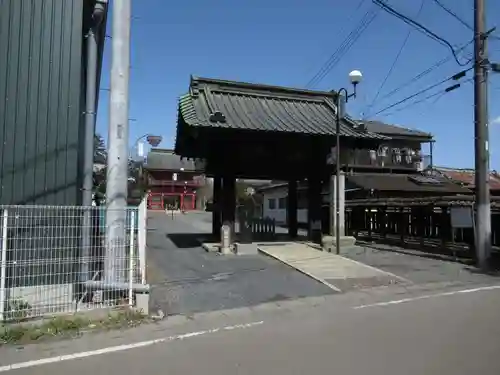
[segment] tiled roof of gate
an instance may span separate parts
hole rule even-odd
[[[180,97],[179,110],[179,117],[190,126],[239,129],[275,132],[298,133],[316,135],[335,135],[336,108],[332,99],[332,93],[326,92],[295,89],[283,87],[201,78],[192,78],[189,93]],[[372,132],[356,129],[357,123],[351,120],[341,121],[341,135],[345,137],[383,140],[390,138]]]
[[[197,169],[194,161],[192,160],[182,158],[178,155],[175,154],[173,150],[161,149],[153,149],[148,153],[146,161],[145,168],[151,170],[179,171],[180,171],[182,167],[184,171],[189,172],[197,171]]]

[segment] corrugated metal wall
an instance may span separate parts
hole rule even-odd
[[[82,134],[81,129],[84,87],[81,83],[84,76],[82,60],[84,0],[0,0],[0,204],[41,204],[74,205],[81,202],[80,154]]]

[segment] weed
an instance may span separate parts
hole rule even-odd
[[[28,302],[20,298],[15,298],[7,301],[7,309],[6,314],[8,319],[18,322],[25,320],[29,317],[31,313],[32,307]]]
[[[147,320],[147,317],[140,312],[132,309],[124,309],[110,313],[105,318],[93,319],[83,315],[63,316],[59,316],[44,320],[38,323],[26,324],[13,324],[0,327],[0,345],[9,344],[13,344],[28,343],[55,337],[74,337],[90,331],[97,331],[101,329],[115,329],[133,327],[143,323]]]

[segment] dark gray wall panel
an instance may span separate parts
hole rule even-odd
[[[83,16],[85,0],[0,0],[0,204],[44,204],[67,205],[79,204],[81,200],[80,161],[82,112],[82,97],[85,87],[81,81],[83,74],[82,54],[83,42]]]

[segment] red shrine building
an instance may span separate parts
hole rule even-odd
[[[179,156],[175,154],[173,150],[153,148],[148,154],[144,167],[149,192],[148,203],[148,209],[165,209],[167,205],[180,209],[186,210],[201,209],[201,207],[196,207],[197,203],[196,195],[198,189],[204,185],[203,171],[197,168],[193,160],[183,159]]]

